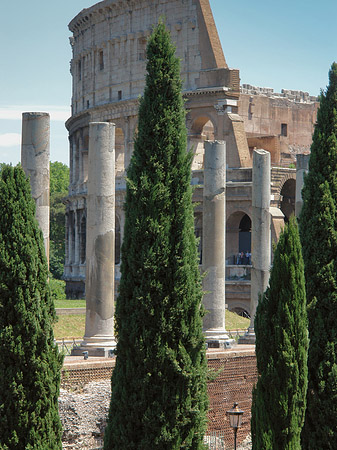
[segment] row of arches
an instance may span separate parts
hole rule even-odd
[[[66,256],[66,265],[76,264],[83,265],[86,263],[86,238],[87,224],[86,211],[84,210],[70,211],[67,215],[67,223]],[[116,214],[115,219],[115,263],[116,265],[120,264],[121,248],[121,227],[119,218]]]
[[[88,174],[89,129],[88,126],[72,134],[70,141],[70,185],[77,185],[87,182]],[[214,140],[214,126],[211,120],[206,117],[199,117],[194,121],[188,134],[188,149],[192,150],[194,155],[192,166],[192,170],[202,170],[204,166],[204,146],[203,144],[205,140]],[[125,132],[122,126],[116,126],[115,131],[115,177],[123,176],[129,161],[131,151],[128,147],[133,147],[133,141],[136,130],[132,131],[132,139],[128,135],[127,129]]]
[[[242,211],[237,211],[230,215],[226,224],[226,258],[227,264],[251,264],[246,258],[242,261],[238,261],[238,255],[241,254],[251,253],[251,217],[246,213]],[[290,216],[294,211],[294,195],[293,191],[294,187],[294,180],[290,179],[284,185],[281,191],[281,199],[280,203],[281,209],[285,216],[285,221],[288,221]],[[85,264],[86,254],[86,216],[84,212],[80,213],[79,228],[79,258],[77,258],[80,264]],[[203,236],[202,215],[201,211],[195,214],[195,234],[198,240],[199,263],[202,264],[202,240]],[[121,255],[121,231],[120,220],[116,214],[115,221],[115,264],[119,264]],[[76,249],[76,225],[74,219],[74,214],[70,213],[70,219],[69,228],[72,235],[71,242],[71,253],[70,264],[76,261],[75,253]]]

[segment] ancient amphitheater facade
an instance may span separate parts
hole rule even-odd
[[[230,309],[249,311],[250,283],[242,274],[250,269],[235,267],[238,252],[250,246],[251,190],[252,149],[256,147],[268,149],[272,154],[273,202],[274,210],[273,231],[275,238],[283,220],[282,209],[287,217],[295,204],[295,170],[287,167],[293,160],[293,154],[309,151],[317,106],[316,100],[306,94],[287,91],[277,94],[272,91],[246,86],[240,90],[239,70],[227,66],[208,0],[105,0],[81,11],[70,23],[72,52],[71,71],[73,81],[72,102],[72,117],[65,123],[69,132],[70,154],[70,182],[66,216],[66,256],[64,277],[67,283],[68,297],[83,296],[85,288],[86,202],[88,163],[89,122],[106,121],[116,123],[116,277],[119,278],[120,249],[124,225],[125,172],[130,161],[137,124],[138,99],[144,90],[146,61],[145,55],[147,39],[160,17],[164,18],[177,48],[177,54],[180,59],[184,94],[188,111],[186,121],[190,147],[194,152],[192,183],[196,185],[194,198],[198,203],[195,212],[196,234],[202,238],[203,146],[204,139],[226,140],[227,149],[227,240],[228,282],[226,288],[226,296]]]

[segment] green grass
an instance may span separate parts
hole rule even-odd
[[[250,319],[249,319],[242,317],[235,313],[226,310],[225,317],[226,324],[226,328],[228,331],[240,329],[245,329],[249,327],[250,323]]]
[[[55,308],[75,308],[86,307],[86,301],[84,300],[55,300]]]
[[[58,322],[54,326],[54,336],[56,340],[75,338],[83,338],[85,329],[85,314],[81,315],[62,315],[58,316]]]
[[[58,315],[58,321],[54,327],[54,335],[57,340],[73,338],[81,338],[84,336],[85,326],[85,314],[81,315]],[[227,310],[226,310],[226,329],[229,331],[248,328],[251,321]],[[85,306],[85,300],[59,300],[56,301],[57,307],[76,307],[76,303],[78,307]],[[63,306],[65,302],[68,306]]]

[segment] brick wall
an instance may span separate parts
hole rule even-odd
[[[257,380],[256,360],[253,346],[238,346],[231,350],[219,351],[215,349],[208,350],[207,355],[209,371],[208,394],[209,394],[208,433],[220,432],[228,446],[233,446],[233,431],[230,427],[226,412],[233,407],[234,402],[238,402],[240,408],[244,411],[242,428],[238,432],[238,444],[250,433],[250,415],[252,396],[252,389]],[[79,358],[67,357],[61,374],[61,385],[63,389],[72,390],[83,387],[89,382],[110,379],[115,363],[115,359],[106,359],[90,358],[86,360]]]

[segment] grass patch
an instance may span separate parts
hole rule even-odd
[[[75,308],[86,307],[86,301],[84,300],[55,300],[55,308]]]
[[[58,316],[58,322],[54,326],[54,336],[56,340],[60,340],[64,338],[66,339],[73,338],[83,338],[85,329],[85,314],[81,315],[62,315]]]
[[[85,314],[81,315],[58,315],[58,321],[54,326],[54,335],[57,340],[73,338],[81,338],[84,336],[85,326]],[[235,313],[226,310],[226,328],[228,331],[240,329],[247,329],[250,324],[250,319],[242,317]],[[85,300],[55,300],[55,308],[67,308],[86,307]]]
[[[249,327],[250,323],[250,319],[249,319],[242,317],[235,313],[226,310],[225,316],[226,328],[229,331],[239,329],[245,329]]]

